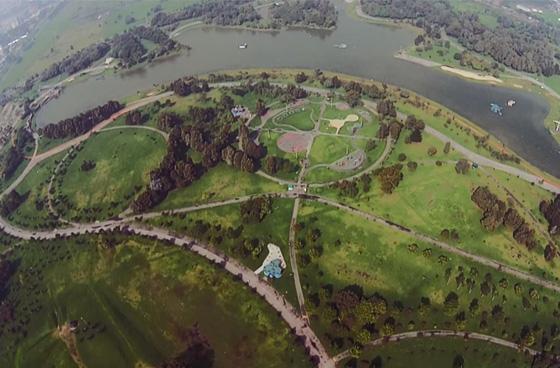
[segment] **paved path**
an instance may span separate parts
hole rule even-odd
[[[466,340],[475,340],[484,341],[493,344],[512,349],[534,356],[540,355],[541,352],[535,350],[507,340],[489,335],[472,332],[468,332],[448,330],[420,330],[401,333],[379,338],[368,343],[365,345],[372,347],[384,345],[391,342],[396,342],[404,340],[419,338],[421,339],[438,337],[441,338],[448,338],[455,337],[462,338]],[[332,358],[336,363],[351,356],[350,352],[347,350]]]

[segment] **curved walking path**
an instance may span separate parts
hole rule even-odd
[[[101,130],[121,116],[129,112],[137,109],[161,99],[169,97],[173,95],[173,92],[165,92],[158,95],[147,97],[128,104],[124,108],[112,115],[107,119],[99,123],[86,133],[61,144],[47,151],[37,155],[38,146],[36,146],[35,151],[30,161],[18,178],[13,181],[0,195],[0,198],[11,191],[16,188],[31,171],[35,166],[46,159],[66,150],[88,139],[93,134]]]
[[[507,348],[516,350],[520,352],[526,353],[532,356],[536,356],[541,354],[541,352],[511,341],[489,335],[474,332],[470,332],[447,330],[419,330],[417,331],[413,331],[401,333],[379,338],[371,341],[365,345],[372,347],[384,345],[391,342],[398,342],[403,340],[414,339],[418,338],[422,339],[435,337],[444,338],[458,337],[467,340],[477,340],[486,342]],[[347,350],[332,358],[336,363],[351,356],[350,352]]]

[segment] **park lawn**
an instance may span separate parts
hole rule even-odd
[[[459,61],[454,59],[454,55],[461,52],[455,45],[451,44],[449,48],[436,44],[432,44],[432,48],[427,50],[423,47],[412,47],[407,51],[410,55],[422,58],[438,63],[445,65],[457,67],[461,68]]]
[[[294,306],[298,305],[289,257],[289,246],[288,237],[293,205],[293,199],[274,199],[272,213],[268,214],[261,223],[244,223],[241,218],[240,211],[240,204],[236,204],[201,210],[187,213],[186,216],[174,215],[163,216],[147,220],[149,224],[159,228],[167,228],[179,234],[184,234],[208,243],[217,248],[231,257],[239,260],[250,269],[256,270],[262,263],[268,253],[267,244],[272,243],[280,247],[286,262],[287,266],[281,279],[269,281],[273,286],[283,293]],[[259,239],[263,247],[262,252],[257,256],[244,254],[240,249],[243,245],[243,239]],[[194,226],[197,221],[202,221],[213,226],[203,233],[198,232]],[[243,229],[239,238],[233,238],[226,233],[228,228],[236,228],[241,225]]]
[[[414,322],[414,329],[456,328],[454,318],[456,312],[467,311],[465,330],[483,332],[497,336],[507,336],[514,339],[524,325],[532,325],[537,319],[544,330],[555,321],[550,313],[557,307],[557,297],[554,292],[523,282],[509,276],[422,243],[407,235],[400,233],[364,219],[321,204],[305,201],[298,218],[302,229],[317,228],[321,234],[318,240],[322,247],[322,254],[316,258],[312,256],[309,264],[299,266],[302,277],[302,286],[307,296],[307,308],[317,332],[328,347],[328,339],[323,338],[329,332],[341,337],[341,332],[332,332],[330,321],[324,320],[323,308],[327,305],[324,300],[314,303],[316,293],[325,285],[329,285],[336,291],[351,285],[362,289],[365,295],[379,294],[387,300],[388,312],[397,322],[395,332],[407,331],[410,320]],[[488,320],[488,328],[479,328],[481,312],[493,310],[494,305],[500,305],[507,320]],[[539,300],[530,299],[536,308],[530,313],[523,313],[522,296],[528,297],[528,292],[532,287],[541,295]],[[457,293],[459,301],[457,309],[452,313],[446,312],[443,303],[449,292]],[[489,277],[496,286],[495,297],[481,295],[480,286],[485,279]],[[457,287],[456,278],[462,272],[476,282],[470,293],[466,286]],[[422,296],[430,299],[431,307],[426,315],[419,315],[416,309]],[[468,312],[468,306],[473,298],[478,298],[480,306],[478,312],[473,315]],[[392,304],[397,301],[403,304],[403,312],[398,312]],[[515,294],[513,286],[518,282],[522,289],[521,295]],[[310,248],[307,244],[298,252],[299,258]],[[497,282],[503,278],[507,280],[506,287],[499,286]],[[417,244],[417,250],[411,251],[408,246],[413,243]],[[376,328],[383,324],[384,317],[380,317]],[[338,352],[339,348],[330,347],[331,351]],[[431,249],[430,254],[424,254],[426,249]],[[473,267],[477,273],[470,272]]]
[[[443,338],[437,337],[431,338],[427,337],[388,343],[384,345],[372,347],[366,347],[361,355],[360,360],[381,362],[393,368],[429,367],[432,368],[446,368],[453,367],[453,362],[457,356],[461,356],[464,360],[465,367],[491,368],[503,367],[514,368],[525,368],[531,366],[532,358],[516,350],[476,340],[466,340],[462,338]]]
[[[407,115],[414,115],[419,119],[423,120],[429,126],[441,132],[451,139],[462,145],[472,151],[486,157],[495,160],[491,153],[476,142],[473,136],[475,134],[482,137],[488,135],[475,126],[469,123],[461,117],[443,107],[436,105],[432,102],[427,110],[416,107],[406,101],[400,100],[395,103],[397,110]],[[503,145],[491,137],[489,141],[491,146],[498,150],[503,150]],[[526,169],[523,164],[517,164],[512,161],[506,161],[505,164]],[[441,110],[439,116],[434,116],[438,110]],[[447,119],[451,119],[451,124],[446,123]]]
[[[12,280],[28,280],[11,289],[10,297],[18,301],[15,313],[29,323],[24,327],[28,333],[24,338],[17,339],[9,332],[0,336],[1,345],[0,366],[45,366],[72,367],[67,349],[55,333],[56,327],[72,320],[79,320],[80,330],[75,335],[79,353],[86,366],[98,367],[137,366],[154,366],[184,350],[186,332],[196,324],[215,352],[215,364],[220,367],[257,366],[283,367],[287,365],[306,368],[309,364],[303,350],[296,345],[287,327],[264,301],[228,274],[201,258],[174,247],[165,247],[160,243],[135,237],[126,239],[116,238],[93,237],[36,244],[18,248],[15,255],[21,260],[20,270]],[[31,306],[40,308],[35,312],[28,311]],[[27,273],[27,269],[33,269],[35,274]],[[108,246],[111,239],[113,246]]]
[[[492,29],[498,27],[498,17],[492,9],[476,1],[464,0],[449,0],[449,2],[455,11],[469,14],[475,14],[478,16],[480,23]]]
[[[308,165],[311,167],[318,164],[330,164],[347,155],[355,150],[352,139],[350,138],[320,135],[314,138],[314,140],[309,157],[310,164]]]
[[[445,143],[434,137],[424,132],[422,134],[422,142],[406,144],[405,141],[406,137],[410,134],[410,130],[402,130],[400,137],[394,144],[394,147],[391,153],[385,162],[386,165],[390,165],[399,162],[398,158],[401,153],[406,155],[406,161],[402,164],[406,164],[407,161],[413,161],[419,164],[423,162],[429,162],[434,163],[437,159],[443,162],[452,161],[457,161],[463,157],[460,153],[456,152],[451,146],[448,154],[444,154]],[[436,148],[437,152],[433,156],[429,156],[427,152],[430,147]]]
[[[290,110],[287,114],[287,117],[283,112],[272,119],[273,123],[278,126],[282,126],[287,125],[295,128],[299,130],[308,131],[312,130],[314,127],[314,123],[311,117],[311,113],[314,111],[307,106],[300,107],[294,110]]]
[[[556,75],[548,77],[542,77],[543,80],[544,78],[544,83],[549,87],[553,89],[556,93],[560,93],[560,76]]]
[[[174,190],[168,194],[167,198],[154,209],[159,210],[164,210],[192,206],[198,204],[235,198],[241,196],[256,194],[263,194],[284,191],[284,187],[274,182],[255,174],[246,173],[220,162],[220,164],[213,168],[190,186]]]
[[[16,188],[16,191],[21,194],[28,193],[27,199],[8,217],[9,221],[17,225],[25,228],[40,229],[52,224],[53,220],[48,212],[47,195],[48,183],[56,166],[61,159],[65,156],[66,152],[62,152],[38,164],[23,180]],[[37,209],[36,201],[43,202],[43,206]]]
[[[383,194],[378,183],[375,179],[370,192],[359,195],[356,199],[341,198],[346,202],[360,209],[377,214],[387,219],[437,238],[443,229],[456,229],[461,237],[455,245],[470,252],[491,258],[540,276],[545,272],[548,278],[560,277],[560,270],[552,264],[547,263],[542,255],[546,241],[538,230],[534,235],[540,245],[533,251],[529,251],[512,238],[511,230],[501,227],[494,232],[485,231],[480,224],[482,213],[470,199],[472,192],[478,186],[486,186],[503,200],[507,198],[502,188],[483,171],[471,170],[468,175],[460,175],[455,172],[454,165],[445,163],[440,167],[430,163],[420,163],[414,173],[403,167],[404,179],[392,194]],[[317,189],[318,193],[337,198],[337,193],[329,189]],[[534,222],[518,207],[518,212],[534,227]]]
[[[293,164],[297,165],[298,169],[297,171],[287,173],[279,172],[274,175],[275,176],[287,180],[296,180],[297,178],[300,166],[299,161],[306,153],[300,153],[298,154],[285,152],[278,147],[277,141],[284,133],[273,132],[268,130],[262,131],[261,129],[259,137],[259,143],[263,145],[266,149],[268,155],[276,156],[290,160]],[[261,167],[263,166],[264,158],[261,163]]]
[[[68,213],[72,219],[77,216],[81,220],[88,210],[94,208],[101,208],[94,216],[96,221],[117,215],[127,207],[134,196],[142,189],[149,179],[149,172],[158,166],[165,153],[165,139],[158,133],[141,129],[126,129],[122,128],[98,133],[84,143],[83,148],[69,164],[58,186],[57,195],[68,196],[72,207]],[[87,160],[95,161],[95,167],[89,171],[81,171],[81,164]],[[92,220],[91,215],[87,214],[87,219]]]
[[[333,170],[328,167],[322,166],[316,167],[306,172],[305,179],[306,183],[323,183],[343,179],[357,174],[369,168],[372,164],[378,160],[385,148],[386,142],[384,141],[378,141],[376,147],[372,150],[366,152],[366,159],[362,165],[357,170],[345,171],[339,171]],[[366,140],[361,139],[356,141],[356,146],[364,150],[365,151]]]
[[[38,147],[37,154],[40,154],[46,152],[51,149],[71,139],[70,137],[66,138],[51,139],[51,138],[44,137],[44,136],[40,138]],[[124,116],[122,119],[123,119],[124,122]]]

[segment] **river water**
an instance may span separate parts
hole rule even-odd
[[[392,57],[395,52],[413,43],[414,34],[409,30],[387,26],[370,24],[356,20],[345,13],[343,4],[339,2],[339,22],[336,30],[326,31],[295,29],[279,32],[264,32],[201,26],[183,31],[176,39],[180,42],[192,46],[192,50],[143,66],[97,79],[93,78],[67,86],[59,98],[48,103],[37,115],[37,125],[41,126],[69,117],[112,99],[118,99],[149,88],[156,84],[173,80],[186,75],[231,69],[261,67],[284,67],[317,68],[374,79],[407,88],[436,101],[474,122],[498,138],[519,155],[538,167],[560,178],[560,147],[543,125],[543,121],[549,109],[545,99],[526,92],[471,82],[422,66]],[[517,103],[514,108],[504,110],[504,116],[500,117],[490,112],[489,105],[494,102],[504,105],[508,99],[515,99]],[[332,46],[338,43],[346,43],[349,48],[339,49]],[[237,45],[247,41],[248,49],[240,50]]]

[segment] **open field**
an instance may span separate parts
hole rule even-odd
[[[5,366],[43,366],[72,367],[70,344],[74,344],[76,350],[72,356],[81,360],[85,366],[155,366],[188,348],[190,330],[196,326],[214,352],[214,364],[221,367],[258,366],[284,367],[288,364],[295,367],[309,367],[304,351],[296,345],[287,328],[267,304],[221,270],[192,255],[175,248],[164,247],[157,242],[135,238],[124,239],[117,237],[78,238],[72,241],[60,241],[22,246],[11,257],[21,260],[8,301],[19,303],[14,312],[16,321],[6,323],[11,326],[25,320],[23,330],[13,333],[5,330],[0,339],[0,365]],[[58,337],[56,329],[72,320],[78,321],[79,331],[64,340]]]
[[[56,223],[49,214],[47,202],[48,188],[48,183],[58,162],[64,157],[65,153],[62,152],[41,163],[16,187],[16,191],[21,194],[28,193],[27,198],[9,218],[10,221],[22,227],[35,229],[40,228],[45,228],[46,225],[51,224],[49,226]]]
[[[395,233],[379,225],[349,214],[342,216],[337,210],[311,202],[305,202],[301,210],[299,219],[301,231],[298,237],[305,241],[299,252],[300,271],[304,291],[307,295],[307,307],[313,324],[326,345],[335,353],[352,346],[351,341],[355,339],[362,326],[359,321],[366,316],[350,307],[348,317],[333,323],[328,301],[337,300],[334,296],[340,290],[351,290],[358,295],[372,296],[386,300],[386,309],[375,313],[371,337],[377,337],[400,331],[443,328],[482,332],[515,341],[520,339],[520,331],[524,325],[532,325],[536,319],[545,332],[554,321],[551,312],[557,307],[558,297],[552,292],[524,283],[495,271],[427,246],[401,233]],[[445,302],[451,292],[457,294],[457,305]],[[527,292],[532,288],[538,291],[538,300],[530,297]],[[315,233],[316,228],[319,234],[314,242],[309,233]],[[519,292],[514,292],[514,284],[518,284]],[[526,309],[528,305],[532,305],[531,312]],[[470,307],[475,299],[476,308]],[[344,326],[350,326],[350,331],[345,330]]]
[[[163,210],[190,206],[197,204],[226,199],[252,194],[271,193],[285,190],[284,187],[254,174],[245,173],[230,167],[225,164],[220,164],[208,172],[190,186],[172,191],[167,197],[156,209]]]
[[[514,350],[492,345],[479,341],[468,341],[458,338],[421,338],[412,340],[405,340],[371,348],[367,347],[360,357],[359,361],[366,360],[372,362],[381,362],[392,368],[418,368],[422,367],[441,368],[450,368],[458,355],[463,358],[465,367],[492,368],[502,367],[517,368],[525,368],[531,365],[532,359]]]
[[[61,207],[68,210],[66,214],[69,218],[75,218],[82,220],[89,218],[89,211],[97,212],[95,219],[111,217],[118,214],[125,209],[138,191],[142,189],[149,179],[149,171],[158,166],[165,152],[165,142],[161,134],[141,129],[121,129],[98,133],[87,141],[68,166],[65,173],[57,180],[57,190],[56,197],[67,197],[69,202]],[[81,170],[82,165],[86,160],[95,162],[95,167],[88,171]]]
[[[274,199],[273,203],[272,212],[266,216],[261,223],[243,223],[240,212],[240,204],[231,205],[187,213],[186,216],[178,215],[173,215],[147,220],[149,224],[158,227],[168,228],[179,234],[185,234],[213,245],[235,259],[239,259],[245,265],[254,271],[258,268],[267,255],[267,244],[272,243],[280,247],[286,260],[288,260],[288,236],[291,214],[293,206],[293,200],[285,199]],[[279,280],[271,280],[272,285],[284,294],[293,305],[297,304],[292,276],[291,264],[287,261],[287,267]],[[259,241],[258,254],[253,254],[244,244],[255,239]],[[238,235],[237,230],[241,230]]]

